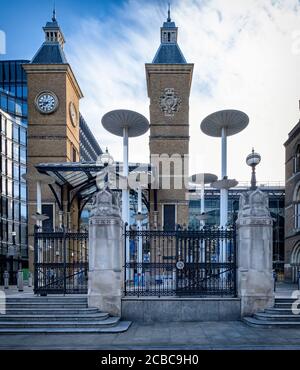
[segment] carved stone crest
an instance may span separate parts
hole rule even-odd
[[[174,116],[175,113],[179,110],[181,102],[181,98],[175,95],[175,91],[174,88],[165,88],[162,95],[159,100],[159,104],[162,112],[167,116]]]
[[[246,217],[263,217],[270,218],[270,212],[268,204],[268,195],[260,190],[258,188],[257,190],[248,192],[240,195],[240,200],[239,219]]]
[[[120,208],[118,196],[114,194],[108,189],[106,188],[96,193],[93,198],[90,213],[90,220],[95,216],[101,216],[105,217],[110,216],[120,217]]]

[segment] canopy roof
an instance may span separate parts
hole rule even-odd
[[[99,190],[96,184],[97,175],[104,169],[104,165],[100,163],[90,162],[64,162],[62,163],[42,163],[37,165],[36,167],[38,171],[54,178],[57,185],[61,186],[68,186],[69,190],[76,190],[77,195],[82,198],[86,198]],[[151,173],[151,164],[129,163],[129,173],[137,169]],[[112,166],[117,176],[122,174],[123,166],[122,162],[115,162]]]

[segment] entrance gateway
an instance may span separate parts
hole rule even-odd
[[[216,228],[208,227],[200,230],[183,230],[179,228],[175,231],[148,231],[126,230],[124,239],[125,251],[127,247],[125,243],[129,243],[130,259],[125,261],[124,276],[125,285],[124,292],[125,296],[219,296],[225,296],[232,297],[236,296],[236,228]],[[142,258],[139,258],[139,246],[142,242]],[[225,247],[226,253],[222,252]]]
[[[124,296],[227,296],[232,297],[236,296],[236,232],[234,228],[219,229],[215,228],[205,228],[201,230],[183,230],[179,229],[174,231],[148,231],[126,230],[124,236],[124,249],[129,241],[130,259],[124,261]],[[76,233],[62,231],[56,232],[45,232],[35,229],[35,269],[34,292],[41,295],[52,294],[87,294],[88,266],[88,232]],[[142,263],[138,263],[138,249],[139,241],[142,241]],[[221,251],[226,245],[226,257]]]

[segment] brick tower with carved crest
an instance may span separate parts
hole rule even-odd
[[[75,162],[80,161],[79,122],[79,101],[83,95],[71,68],[66,59],[64,52],[65,39],[57,21],[54,10],[52,20],[43,28],[45,35],[45,40],[29,64],[23,66],[27,73],[28,87],[28,152],[27,156],[28,162],[28,182],[29,246],[33,244],[33,226],[35,222],[30,215],[37,213],[36,202],[37,197],[36,182],[29,177],[36,171],[34,166],[40,163]],[[76,228],[78,209],[66,210],[68,189],[64,189],[61,194],[57,193],[61,205],[59,210],[53,190],[46,184],[42,184],[42,213],[47,213],[52,218],[50,226],[54,228],[58,226],[58,219],[63,215],[63,224],[72,229]],[[32,262],[32,252],[29,256],[30,267]]]
[[[150,193],[150,221],[151,227],[158,227],[167,230],[174,229],[177,224],[183,225],[188,223],[188,205],[187,190],[185,186],[188,175],[189,135],[189,100],[193,70],[193,64],[187,63],[177,43],[178,29],[171,19],[169,8],[167,20],[161,28],[161,43],[152,63],[146,64],[147,89],[150,100],[150,136],[149,140],[151,163],[156,169],[158,183],[151,185],[152,189]]]

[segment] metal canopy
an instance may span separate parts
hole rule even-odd
[[[41,163],[36,166],[37,170],[41,173],[51,176],[60,187],[67,185],[70,190],[78,189],[78,195],[82,198],[88,197],[98,190],[96,183],[97,176],[104,168],[104,164],[93,162],[65,162],[63,163]],[[129,163],[129,172],[139,169],[151,173],[151,164]],[[122,172],[123,162],[115,162],[112,166],[117,176]]]
[[[149,122],[144,116],[139,113],[129,110],[122,109],[120,110],[115,110],[107,113],[103,116],[102,120],[102,124],[105,129],[111,133],[122,137],[124,133],[123,129],[126,128],[128,129],[128,137],[136,137],[142,135],[148,131],[149,127]]]
[[[222,137],[222,128],[226,128],[226,136],[231,136],[236,134],[246,128],[249,122],[249,117],[245,113],[238,110],[234,110],[224,110],[213,113],[208,116],[202,121],[201,126],[202,131],[209,136],[218,137]]]

